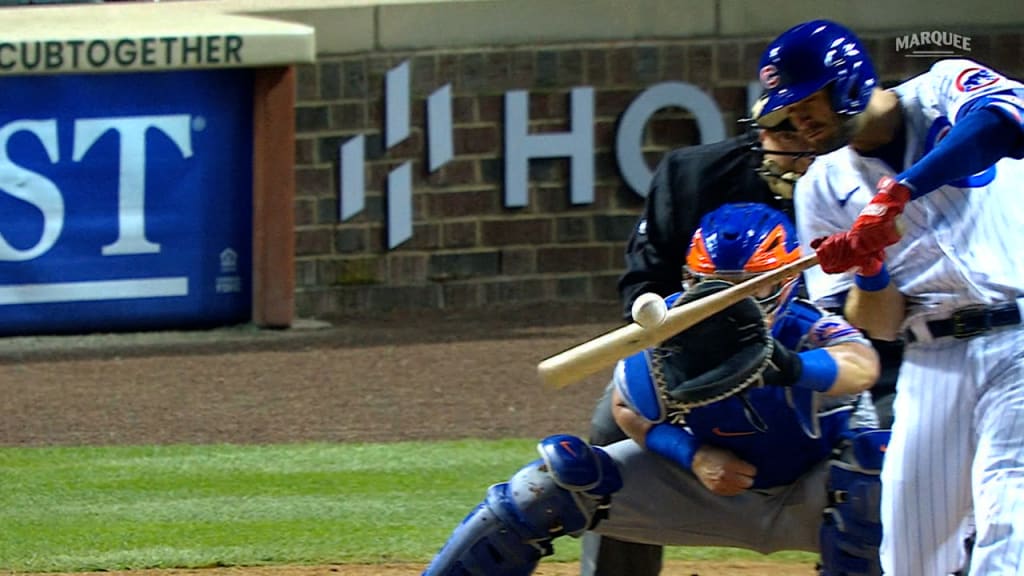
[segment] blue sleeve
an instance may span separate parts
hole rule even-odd
[[[984,171],[1001,159],[1007,157],[1018,159],[1024,157],[1024,124],[1021,119],[1020,99],[1008,93],[985,96],[965,106],[949,133],[936,147],[907,170],[896,177],[897,181],[907,184],[912,190],[912,198],[917,198],[949,182]]]
[[[667,422],[663,422],[652,427],[648,432],[645,439],[645,443],[648,450],[670,460],[685,469],[691,470],[693,459],[700,446],[700,441],[681,427]]]

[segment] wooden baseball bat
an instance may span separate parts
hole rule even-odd
[[[811,267],[818,263],[817,255],[812,253],[778,269],[737,284],[727,289],[709,296],[668,310],[666,318],[658,325],[645,328],[635,322],[606,333],[548,358],[539,363],[537,368],[541,381],[556,388],[565,388],[602,369],[613,367],[618,361],[659,343],[693,326],[764,288],[770,286]]]

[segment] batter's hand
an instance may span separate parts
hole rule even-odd
[[[849,232],[840,232],[827,237],[814,239],[811,243],[811,248],[815,250],[822,270],[830,274],[842,273],[855,267],[859,258],[853,247]]]
[[[703,485],[714,494],[725,496],[734,496],[751,487],[756,473],[756,467],[736,456],[731,451],[707,445],[702,445],[695,453],[692,464],[692,470]]]
[[[893,178],[886,176],[879,181],[876,194],[856,219],[850,231],[850,243],[853,250],[861,255],[877,252],[899,241],[902,235],[898,225],[897,219],[911,198],[911,189],[897,182]]]
[[[857,269],[863,276],[874,276],[880,272],[884,262],[885,255],[884,250],[880,249],[874,252],[862,253],[857,250],[857,244],[852,231],[833,234],[829,237],[816,239],[811,242],[811,248],[815,250],[821,267],[826,273],[833,274],[842,273],[852,269]]]

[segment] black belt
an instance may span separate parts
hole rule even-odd
[[[989,331],[998,327],[1017,325],[1022,323],[1021,312],[1016,302],[987,306],[971,306],[956,310],[949,318],[929,321],[924,324],[933,339],[951,336],[960,339],[969,338]],[[918,339],[911,330],[906,330],[905,337],[907,342],[914,342]]]

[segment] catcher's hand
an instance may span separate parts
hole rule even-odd
[[[683,411],[713,403],[738,393],[753,385],[763,384],[762,375],[768,366],[774,346],[774,340],[770,335],[763,310],[753,298],[747,298],[663,342],[651,355],[651,368],[656,382],[667,395],[671,408]],[[706,280],[689,289],[675,302],[675,306],[683,305],[726,289],[733,286],[727,282],[716,280]]]

